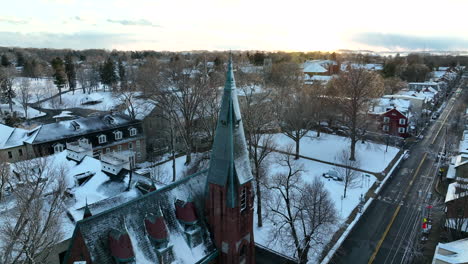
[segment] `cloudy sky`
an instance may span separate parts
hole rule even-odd
[[[468,0],[395,0],[391,1],[369,0],[337,0],[333,1],[301,0],[278,1],[274,0],[14,0],[3,6],[0,15],[0,46],[42,47],[83,49],[90,48],[122,49],[127,50],[216,50],[237,49],[303,51],[313,50],[368,49],[383,51],[390,50],[468,50],[468,21],[465,16],[468,9]]]

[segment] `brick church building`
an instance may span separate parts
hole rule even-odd
[[[252,176],[239,106],[231,61],[228,66],[224,91],[209,168],[187,177],[162,188],[148,193],[126,203],[101,212],[86,211],[84,219],[77,222],[64,262],[68,264],[153,263],[239,263],[252,264],[256,262],[256,257],[253,228],[253,203]]]

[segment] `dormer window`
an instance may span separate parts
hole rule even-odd
[[[114,131],[115,139],[115,140],[119,140],[122,139],[123,133],[120,131]]]
[[[86,138],[81,138],[79,139],[80,143],[87,144],[89,144],[89,140]]]
[[[76,121],[72,121],[70,124],[71,128],[76,131],[78,131],[80,128],[79,122],[78,124]]]
[[[115,120],[113,117],[108,115],[108,116],[105,117],[105,119],[106,123],[112,125],[110,124],[114,124]]]
[[[98,139],[99,144],[102,144],[107,142],[107,138],[106,135],[100,135],[99,134]]]
[[[130,136],[136,136],[137,134],[137,129],[135,128],[131,128],[129,129],[130,133]]]
[[[241,191],[240,200],[240,210],[243,211],[247,208],[247,188],[245,187],[243,187]]]
[[[57,145],[56,143],[53,147],[54,149],[54,153],[58,153],[63,151],[64,149],[64,145],[59,143]]]

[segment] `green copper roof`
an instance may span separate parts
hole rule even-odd
[[[227,187],[227,205],[231,208],[236,207],[237,203],[237,186],[252,180],[252,176],[247,148],[238,100],[232,65],[232,59],[229,59],[228,68],[219,117],[213,146],[208,175],[208,182]]]

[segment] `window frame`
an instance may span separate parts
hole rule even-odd
[[[402,125],[406,125],[406,119],[402,118],[399,119],[399,124]]]
[[[389,123],[390,121],[390,117],[384,116],[383,119],[384,124],[385,123]]]
[[[123,134],[122,131],[114,131],[115,140],[121,140],[123,138]]]
[[[53,144],[54,154],[62,152],[64,149],[64,145],[60,143],[58,143],[54,145]]]
[[[103,134],[102,134],[98,136],[98,142],[99,144],[103,144],[107,142],[107,136]],[[101,140],[102,139],[104,140]]]
[[[389,132],[389,126],[388,125],[384,125],[382,129],[383,129],[384,132]]]
[[[398,133],[406,133],[406,129],[403,127],[399,127],[398,129]]]
[[[132,127],[133,128],[129,128],[130,137],[131,136],[136,136],[138,132],[137,129]]]

